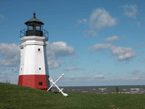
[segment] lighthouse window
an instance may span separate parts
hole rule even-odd
[[[42,85],[42,82],[39,82],[39,85]]]
[[[38,48],[38,51],[40,51],[40,48]]]
[[[36,26],[36,30],[40,30],[40,26]]]
[[[41,70],[41,68],[38,69]]]
[[[33,30],[33,26],[29,26],[29,28],[28,26],[29,30]]]

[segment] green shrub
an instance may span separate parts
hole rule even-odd
[[[120,92],[119,91],[118,87],[116,87],[116,93]]]

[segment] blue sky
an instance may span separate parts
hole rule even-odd
[[[136,0],[124,0],[120,1],[112,0],[70,0],[43,0],[43,2],[40,0],[0,0],[0,34],[0,72],[7,72],[0,75],[0,82],[6,82],[6,79],[10,80],[10,83],[14,84],[18,83],[19,70],[20,58],[20,50],[19,46],[21,45],[20,36],[20,31],[25,28],[25,22],[29,20],[33,17],[33,12],[37,13],[36,14],[36,18],[44,22],[43,28],[49,31],[49,39],[47,43],[47,53],[49,68],[49,74],[54,80],[63,73],[65,74],[64,76],[57,84],[61,86],[89,86],[124,85],[145,85],[145,55],[145,31],[144,33],[145,18],[144,11],[145,13],[144,2],[143,0],[139,2]],[[16,70],[8,72],[11,68],[12,69]]]

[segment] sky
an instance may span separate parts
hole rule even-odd
[[[123,0],[60,0],[0,0],[0,68],[0,72],[6,72],[0,75],[0,82],[5,82],[9,79],[11,84],[18,84],[18,80],[20,63],[20,48],[19,46],[23,43],[20,39],[20,31],[25,28],[25,22],[33,18],[33,13],[36,12],[36,18],[43,22],[44,24],[43,28],[49,32],[49,39],[46,46],[49,71],[49,75],[55,81],[64,72],[64,76],[57,82],[57,85],[62,86],[102,86],[125,85],[145,85],[145,27],[145,5],[144,7],[145,1],[143,0]]]

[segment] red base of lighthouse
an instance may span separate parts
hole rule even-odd
[[[19,85],[30,87],[39,89],[47,91],[48,89],[49,86],[50,88],[50,84],[48,80],[49,76],[50,75],[19,75],[19,79],[18,84]]]

